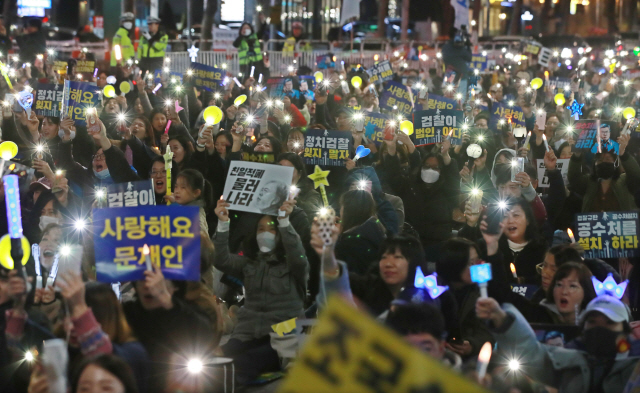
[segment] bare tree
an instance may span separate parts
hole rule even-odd
[[[217,10],[217,0],[205,0],[204,11],[204,15],[202,21],[201,36],[200,49],[204,51],[210,50],[212,45],[212,32],[214,21],[214,17]]]

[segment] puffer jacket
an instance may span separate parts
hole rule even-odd
[[[279,226],[279,231],[286,254],[286,260],[281,262],[273,252],[267,253],[259,252],[255,260],[239,255],[231,254],[229,250],[229,236],[228,227],[224,231],[224,224],[218,226],[218,231],[214,241],[215,249],[214,266],[222,272],[242,279],[245,289],[245,303],[238,313],[238,322],[230,337],[245,341],[261,338],[268,335],[271,331],[272,325],[303,315],[303,305],[306,293],[306,285],[309,274],[309,265],[302,242],[291,224],[286,220],[286,226]],[[278,225],[284,225],[283,220]]]
[[[616,360],[610,371],[604,378],[601,391],[592,386],[592,365],[589,361],[587,353],[579,350],[548,346],[538,342],[534,332],[526,320],[511,304],[505,303],[502,308],[507,312],[508,318],[501,329],[493,331],[498,345],[504,353],[513,354],[521,354],[525,357],[527,365],[535,365],[525,369],[528,376],[544,384],[558,389],[559,393],[568,392],[583,392],[600,391],[607,393],[622,392],[639,358],[631,356],[622,360]]]

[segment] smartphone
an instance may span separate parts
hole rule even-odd
[[[517,182],[516,179],[516,175],[519,173],[524,172],[524,158],[522,157],[517,157],[512,160],[511,173],[511,181],[513,182]]]
[[[49,392],[56,393],[62,393],[67,391],[67,384],[68,352],[65,340],[61,339],[50,339],[44,341],[42,351],[42,365],[47,376]]]
[[[537,113],[536,114],[536,126],[537,124],[539,130],[544,130],[546,125],[546,119],[547,115],[545,111],[541,111]]]
[[[56,178],[56,180],[65,177],[66,173],[66,170],[57,170],[55,174]],[[59,186],[54,186],[51,191],[52,193],[56,193],[62,191],[62,188],[58,187]]]
[[[504,201],[497,202],[491,202],[487,207],[487,216],[486,220],[487,224],[487,228],[485,232],[488,234],[498,234],[500,230],[500,224],[503,220],[505,215],[506,205]]]
[[[276,100],[275,103],[276,108],[280,109],[281,110],[285,109],[284,108],[284,102],[280,100]]]
[[[354,118],[354,127],[356,131],[360,131],[364,130],[364,115]]]
[[[100,126],[98,122],[98,119],[96,110],[92,108],[92,109],[86,111],[87,130],[90,135],[94,135],[100,132]]]
[[[423,87],[419,92],[418,98],[421,100],[427,99],[428,95],[428,88],[424,87]]]

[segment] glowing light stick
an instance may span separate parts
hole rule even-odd
[[[165,128],[164,134],[167,135],[169,131],[169,129],[172,123],[172,120],[168,120],[167,124]]]
[[[447,290],[450,288],[447,286],[441,286],[437,285],[437,274],[435,273],[425,277],[420,267],[417,267],[416,273],[414,281],[414,286],[417,288],[423,288],[428,292],[432,299],[436,299],[438,297]]]
[[[171,150],[169,145],[167,145],[166,150],[166,152],[163,156],[163,157],[165,161],[166,179],[166,195],[169,196],[171,195],[171,173],[173,153]],[[169,201],[166,202],[169,206],[172,203]]]
[[[328,174],[329,176],[330,171],[322,171],[320,166],[316,165],[313,174],[307,176],[314,182],[314,189],[319,187],[323,200],[324,206],[327,207],[329,206],[328,199],[326,193],[325,186],[330,186],[327,180]]]
[[[115,45],[114,50],[116,59],[119,63],[122,59],[122,56],[121,49],[120,45]]]
[[[471,277],[472,282],[477,283],[480,289],[481,294],[481,298],[488,298],[487,289],[487,284],[492,278],[492,272],[490,263],[484,263],[482,264],[474,265],[470,267],[470,271]]]

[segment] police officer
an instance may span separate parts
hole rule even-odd
[[[161,20],[159,18],[151,16],[147,18],[148,32],[143,33],[139,43],[137,56],[140,61],[139,65],[144,74],[147,70],[152,72],[162,67],[168,41],[168,37],[166,33],[160,29],[160,24]]]
[[[135,53],[133,43],[130,37],[130,33],[134,27],[134,22],[135,18],[132,12],[125,12],[120,18],[121,26],[117,31],[112,41],[111,62],[111,66],[114,67],[119,64],[125,64],[129,60],[133,60]],[[117,61],[115,49],[116,45],[120,45],[121,55],[122,57],[120,61]]]

